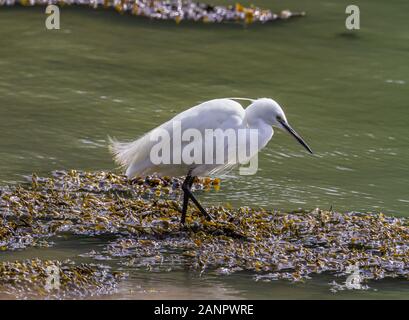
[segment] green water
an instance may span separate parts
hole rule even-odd
[[[284,209],[330,207],[342,211],[373,211],[409,217],[409,142],[408,131],[409,109],[409,26],[407,15],[409,4],[406,0],[384,1],[354,1],[361,9],[361,30],[349,33],[345,28],[345,8],[351,1],[256,1],[256,5],[279,11],[286,8],[307,12],[307,17],[276,24],[251,26],[213,25],[149,21],[104,10],[91,10],[87,8],[62,8],[61,13],[61,30],[47,31],[44,26],[45,15],[42,8],[0,8],[0,181],[2,185],[24,181],[33,171],[44,176],[57,169],[112,170],[114,166],[106,147],[107,134],[125,140],[134,138],[186,108],[209,99],[228,96],[273,97],[283,106],[292,125],[300,132],[315,151],[315,156],[309,156],[286,134],[278,132],[260,156],[259,171],[254,177],[230,176],[223,180],[221,191],[198,196],[207,204],[226,203]],[[203,297],[250,298],[372,298],[409,297],[407,282],[385,281],[372,285],[377,291],[330,293],[329,278],[318,277],[299,285],[283,282],[255,283],[249,274],[224,277],[191,275],[187,273],[156,274],[133,272],[116,297],[153,298]],[[72,258],[104,243],[93,240],[60,241],[51,249],[32,249],[16,253],[3,254],[2,260],[34,256]]]

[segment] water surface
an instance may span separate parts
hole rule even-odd
[[[361,9],[361,31],[350,32],[345,29],[345,8],[349,1],[258,1],[254,4],[276,10],[288,8],[295,11],[307,11],[307,17],[280,23],[245,27],[234,25],[210,25],[151,21],[118,14],[109,10],[93,10],[86,8],[62,8],[61,13],[61,30],[47,31],[44,26],[43,8],[0,8],[0,121],[2,132],[0,139],[0,181],[2,185],[22,182],[32,171],[44,176],[57,169],[111,170],[115,167],[107,150],[107,134],[122,140],[133,139],[188,107],[209,99],[228,96],[273,97],[283,106],[291,123],[307,140],[316,154],[311,157],[288,135],[279,131],[260,156],[259,171],[255,177],[230,176],[223,180],[221,191],[199,195],[206,205],[225,203],[291,210],[297,208],[332,208],[342,211],[372,211],[409,217],[409,139],[408,132],[409,64],[409,25],[407,21],[408,1],[396,0],[392,3],[368,0],[355,2]],[[281,282],[256,284],[250,275],[243,274],[226,277],[175,272],[165,274],[131,273],[130,280],[123,283],[119,297],[154,298],[172,297],[215,298],[281,298],[408,297],[407,286],[399,281],[383,281],[373,286],[379,290],[331,294],[326,276],[297,285]],[[2,254],[2,259],[16,259],[33,256],[76,258],[78,254],[104,244],[101,239],[58,241],[53,249],[36,249]]]

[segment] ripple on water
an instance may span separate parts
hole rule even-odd
[[[384,82],[390,84],[395,84],[402,85],[406,84],[406,81],[402,80],[398,80],[388,79]]]
[[[334,167],[338,170],[343,171],[355,171],[354,169],[340,166],[338,166]]]
[[[94,141],[89,139],[82,138],[84,139],[79,139],[79,143],[80,141],[82,145],[83,143],[83,147],[92,149],[99,148],[106,148],[106,141],[104,140],[98,140]]]

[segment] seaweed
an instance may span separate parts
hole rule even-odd
[[[58,261],[33,259],[31,260],[8,262],[0,262],[0,292],[14,298],[56,299],[69,298],[87,298],[111,293],[115,291],[118,281],[125,276],[118,272],[111,272],[109,268],[105,266],[96,264],[85,264],[75,265],[72,261],[68,260],[63,262]]]
[[[408,279],[409,269],[409,229],[407,219],[389,216],[379,213],[342,213],[317,209],[285,213],[272,210],[246,207],[236,208],[213,206],[206,209],[215,217],[214,221],[206,221],[193,206],[184,226],[180,225],[181,178],[159,177],[152,176],[130,180],[123,176],[108,172],[82,172],[73,170],[68,172],[55,172],[50,178],[41,178],[34,175],[30,184],[3,188],[0,198],[0,246],[2,250],[13,250],[35,245],[50,246],[49,237],[64,232],[80,235],[96,236],[106,234],[114,235],[115,239],[99,252],[89,252],[86,256],[97,261],[114,260],[122,267],[148,270],[152,272],[167,271],[184,268],[201,273],[210,272],[223,276],[236,272],[248,272],[254,275],[254,280],[267,281],[282,279],[293,281],[303,281],[323,272],[336,276],[345,276],[351,266],[358,265],[365,280],[377,280],[389,277]],[[220,179],[201,178],[194,181],[194,190],[207,190],[220,187]]]
[[[283,10],[277,14],[268,9],[262,9],[254,6],[246,7],[238,3],[234,5],[224,6],[214,6],[189,0],[177,1],[124,0],[0,0],[0,6],[4,5],[9,6],[17,4],[24,6],[47,5],[74,6],[86,6],[96,9],[99,7],[108,8],[112,8],[121,14],[127,13],[134,16],[138,16],[156,20],[173,20],[178,24],[183,20],[196,22],[211,23],[241,23],[245,24],[275,22],[273,21],[286,20],[295,17],[301,17],[306,14],[303,12],[292,12],[288,10]]]

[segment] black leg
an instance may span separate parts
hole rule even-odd
[[[192,176],[190,180],[189,179],[189,184],[188,184],[190,191],[191,189],[191,188],[195,179],[196,178]]]
[[[184,193],[183,200],[182,213],[181,220],[181,224],[184,224],[185,222],[188,205],[189,200],[189,196],[185,190],[187,187],[188,189],[190,185],[191,187],[191,180],[193,181],[192,177],[188,174],[185,179],[182,185],[182,189]]]
[[[189,196],[193,202],[199,210],[206,218],[209,222],[210,221],[213,219],[211,215],[206,211],[195,197],[189,188],[186,192]]]
[[[195,177],[191,176],[191,170],[190,170],[187,175],[182,185],[182,189],[184,193],[182,212],[181,220],[181,224],[185,224],[186,215],[188,206],[189,198],[192,200],[201,213],[205,216],[207,220],[212,220],[212,216],[206,211],[194,196],[191,190],[193,183]]]

